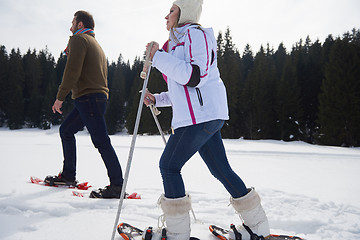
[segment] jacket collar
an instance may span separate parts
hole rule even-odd
[[[180,27],[174,28],[173,27],[170,31],[169,37],[170,41],[171,41],[177,44],[178,43],[180,42],[184,35],[185,36],[186,34],[188,29],[193,28],[195,28],[199,26],[198,24],[186,24]]]

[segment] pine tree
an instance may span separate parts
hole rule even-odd
[[[325,69],[325,77],[322,86],[322,92],[320,96],[320,112],[319,116],[320,132],[320,143],[330,145],[360,146],[360,128],[359,124],[360,120],[360,71],[359,67],[360,63],[360,48],[359,44],[354,43],[351,38],[345,37],[342,41],[339,37],[333,44],[329,57],[329,62]]]
[[[225,138],[237,138],[241,137],[241,128],[242,120],[241,122],[240,101],[240,89],[242,88],[243,80],[243,76],[242,61],[240,55],[232,41],[231,33],[229,28],[227,28],[225,34],[223,41],[220,40],[221,35],[219,33],[218,40],[219,48],[218,53],[223,54],[218,56],[218,65],[221,77],[225,85],[227,92],[228,103],[229,113],[229,119],[226,123],[222,130],[222,133]]]
[[[243,66],[243,78],[246,79],[247,79],[249,72],[253,69],[254,63],[254,58],[253,53],[249,44],[248,43],[245,47],[242,58]]]
[[[249,74],[245,84],[244,91],[244,111],[246,115],[245,122],[248,132],[246,133],[245,138],[256,139],[270,138],[274,137],[276,129],[276,115],[274,110],[276,85],[275,84],[275,68],[272,58],[271,60],[272,54],[270,50],[265,51],[263,47],[261,47],[260,51],[256,54],[254,62],[254,67]]]
[[[121,131],[123,127],[124,122],[125,104],[125,78],[123,73],[124,69],[124,65],[121,55],[118,60],[117,64],[114,70],[109,87],[110,91],[109,96],[109,101],[105,117],[107,123],[107,127],[109,134],[114,134]]]
[[[217,52],[218,60],[219,62],[219,58],[221,58],[223,56],[224,52],[224,42],[222,33],[221,30],[218,34],[217,39]]]
[[[332,36],[333,35],[329,35],[325,40],[322,46],[322,59],[323,67],[323,69],[325,64],[329,61],[329,57],[331,49],[335,41]]]
[[[249,126],[247,120],[248,116],[249,116],[248,112],[248,108],[247,104],[249,100],[249,96],[247,91],[248,83],[248,76],[251,71],[252,71],[254,64],[254,57],[251,48],[249,44],[247,44],[244,50],[242,58],[242,74],[243,74],[242,78],[243,80],[241,85],[240,83],[238,109],[240,118],[239,119],[239,134],[243,137],[247,137],[249,132]]]
[[[5,112],[8,119],[7,123],[10,129],[19,129],[23,127],[24,123],[24,103],[23,98],[24,78],[24,74],[22,62],[22,58],[19,48],[16,52],[13,48],[10,54],[8,69],[9,73],[8,83],[7,81],[6,85],[6,89],[8,89],[8,93],[6,97],[7,101],[5,105]]]
[[[1,127],[5,124],[6,120],[6,116],[5,114],[6,110],[7,96],[7,91],[10,89],[7,89],[8,83],[8,63],[9,61],[5,46],[0,45],[0,50],[0,127]]]
[[[318,41],[312,44],[308,36],[304,45],[302,39],[293,49],[292,54],[297,71],[298,84],[301,90],[301,107],[304,111],[303,119],[301,122],[301,128],[303,133],[302,140],[313,143],[315,141],[314,136],[316,136],[318,127],[316,123],[318,112],[318,96],[320,92],[321,83],[323,78],[323,56],[321,44]]]
[[[39,97],[41,101],[40,114],[40,122],[39,127],[42,129],[48,129],[51,127],[53,115],[54,115],[51,108],[55,99],[53,96],[56,95],[56,91],[54,87],[57,82],[57,75],[55,67],[55,60],[53,56],[49,53],[47,47],[45,50],[41,50],[39,54],[39,58],[42,68],[43,75],[39,87]],[[65,114],[67,113],[62,113]]]
[[[287,59],[288,55],[287,56],[286,48],[285,48],[283,43],[281,43],[278,48],[276,52],[275,52],[273,57],[274,59],[275,68],[276,72],[276,79],[281,79]]]
[[[133,134],[135,123],[137,113],[138,109],[140,94],[139,96],[139,92],[142,88],[143,81],[139,77],[143,67],[143,62],[139,59],[141,58],[136,58],[133,65],[132,71],[135,73],[140,74],[136,76],[134,75],[129,76],[134,78],[130,79],[132,80],[132,84],[130,92],[129,97],[126,103],[126,108],[127,114],[126,119],[125,126],[129,134]]]
[[[277,86],[275,110],[277,115],[277,127],[279,135],[278,139],[287,141],[294,140],[299,140],[302,134],[299,122],[302,120],[302,111],[300,101],[300,89],[298,85],[298,81],[297,76],[296,67],[291,56],[286,56],[282,73],[281,77],[278,82]]]
[[[30,127],[39,127],[40,123],[40,108],[42,101],[42,97],[39,91],[40,89],[40,85],[42,77],[42,68],[35,49],[31,53],[30,48],[26,54],[23,58],[23,63],[25,76],[24,93],[24,111],[26,120],[26,124]]]

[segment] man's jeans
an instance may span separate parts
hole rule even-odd
[[[238,175],[233,171],[228,162],[220,131],[224,123],[224,120],[215,120],[181,128],[176,129],[173,135],[171,135],[160,160],[160,169],[163,180],[164,189],[166,198],[177,198],[185,196],[185,189],[183,180],[181,174],[181,169],[188,160],[198,151],[211,173],[220,181],[231,195],[232,197],[237,198],[246,195],[248,192],[244,183]]]
[[[110,181],[111,184],[122,185],[123,180],[121,167],[116,154],[111,144],[107,131],[104,116],[107,103],[107,99],[105,95],[100,93],[96,93],[94,94],[88,94],[75,99],[74,103],[75,107],[62,124],[60,128],[60,135],[62,142],[64,159],[63,166],[63,171],[62,173],[65,178],[71,179],[75,179],[76,173],[76,145],[75,134],[85,126],[89,132],[94,145],[98,150],[105,164]]]

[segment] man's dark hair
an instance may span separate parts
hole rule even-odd
[[[77,11],[74,15],[76,18],[76,23],[83,22],[85,28],[87,28],[94,29],[95,25],[93,17],[91,14],[85,11]]]

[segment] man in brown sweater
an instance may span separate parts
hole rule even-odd
[[[109,92],[107,78],[107,61],[104,53],[101,47],[95,38],[94,29],[94,21],[92,15],[84,11],[79,11],[75,13],[70,30],[73,34],[70,38],[68,45],[65,51],[67,55],[67,61],[61,85],[60,84],[56,99],[52,108],[53,112],[57,112],[62,114],[61,108],[66,96],[71,92],[74,100],[74,108],[61,125],[60,130],[60,135],[62,143],[64,159],[62,172],[57,176],[49,176],[44,180],[51,185],[76,185],[76,147],[75,134],[79,131],[86,127],[90,134],[93,144],[98,150],[105,164],[110,182],[109,186],[91,192],[90,197],[97,198],[119,198],[122,188],[123,180],[121,167],[116,154],[112,146],[106,129],[106,125],[104,117]]]

